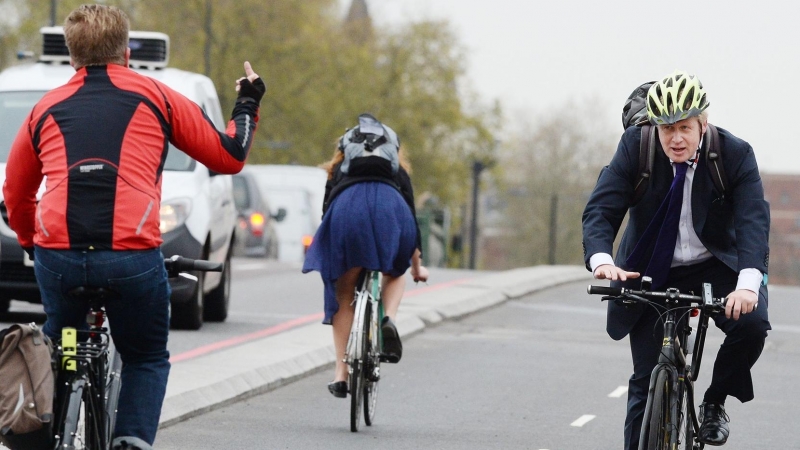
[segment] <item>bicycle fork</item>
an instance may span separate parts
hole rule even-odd
[[[679,384],[689,389],[690,383],[686,378],[686,360],[683,353],[680,340],[677,336],[676,329],[675,312],[669,311],[664,322],[664,331],[661,352],[658,362],[651,373],[648,389],[648,396],[645,408],[640,431],[639,449],[643,450],[648,442],[650,429],[650,423],[653,412],[653,406],[652,402],[656,389],[662,389],[662,386],[657,386],[659,372],[666,372],[669,386],[669,397],[665,399],[669,402],[669,412],[671,418],[677,418],[680,413],[680,395]],[[669,448],[676,448],[680,432],[679,427],[669,427]]]

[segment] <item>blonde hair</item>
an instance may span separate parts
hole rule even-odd
[[[333,179],[334,171],[337,165],[344,160],[344,152],[338,149],[338,142],[337,144],[337,148],[334,152],[332,159],[319,166],[328,172],[328,180]],[[398,149],[399,164],[410,176],[412,172],[410,161],[405,150]]]
[[[85,66],[114,64],[125,65],[128,45],[129,27],[129,20],[126,14],[116,6],[96,5],[83,5],[72,11],[65,21],[64,30],[65,40],[75,69],[79,69]]]

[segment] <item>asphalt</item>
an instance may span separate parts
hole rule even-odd
[[[318,321],[265,337],[247,341],[242,344],[193,358],[175,362],[172,366],[160,421],[162,428],[222,406],[274,389],[320,370],[332,367],[335,357],[330,326],[321,325]],[[561,284],[583,280],[591,281],[590,275],[583,266],[536,266],[495,273],[424,290],[403,299],[396,322],[401,336],[409,336],[444,321],[456,319],[510,300]]]

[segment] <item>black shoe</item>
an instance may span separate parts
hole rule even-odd
[[[348,386],[346,381],[340,381],[338,382],[332,382],[328,383],[328,389],[330,393],[334,396],[338,398],[346,398],[348,393]]]
[[[724,409],[724,405],[713,403],[703,403],[700,407],[700,414],[701,424],[698,437],[699,441],[709,445],[718,446],[725,444],[729,435],[729,418]]]
[[[381,362],[394,363],[398,363],[402,356],[402,345],[399,334],[392,320],[388,316],[383,318],[382,326],[383,348],[380,358]]]

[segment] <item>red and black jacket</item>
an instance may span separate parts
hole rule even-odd
[[[197,104],[163,84],[120,65],[81,67],[68,83],[47,93],[35,107],[21,128],[10,150],[3,190],[11,228],[15,230],[22,247],[40,246],[51,249],[86,249],[131,250],[157,248],[162,241],[159,229],[161,190],[161,175],[170,142],[215,172],[235,173],[241,170],[250,148],[258,117],[258,104],[254,102],[237,103],[225,133],[219,132]],[[35,198],[43,177],[46,176],[46,191],[37,206]]]

